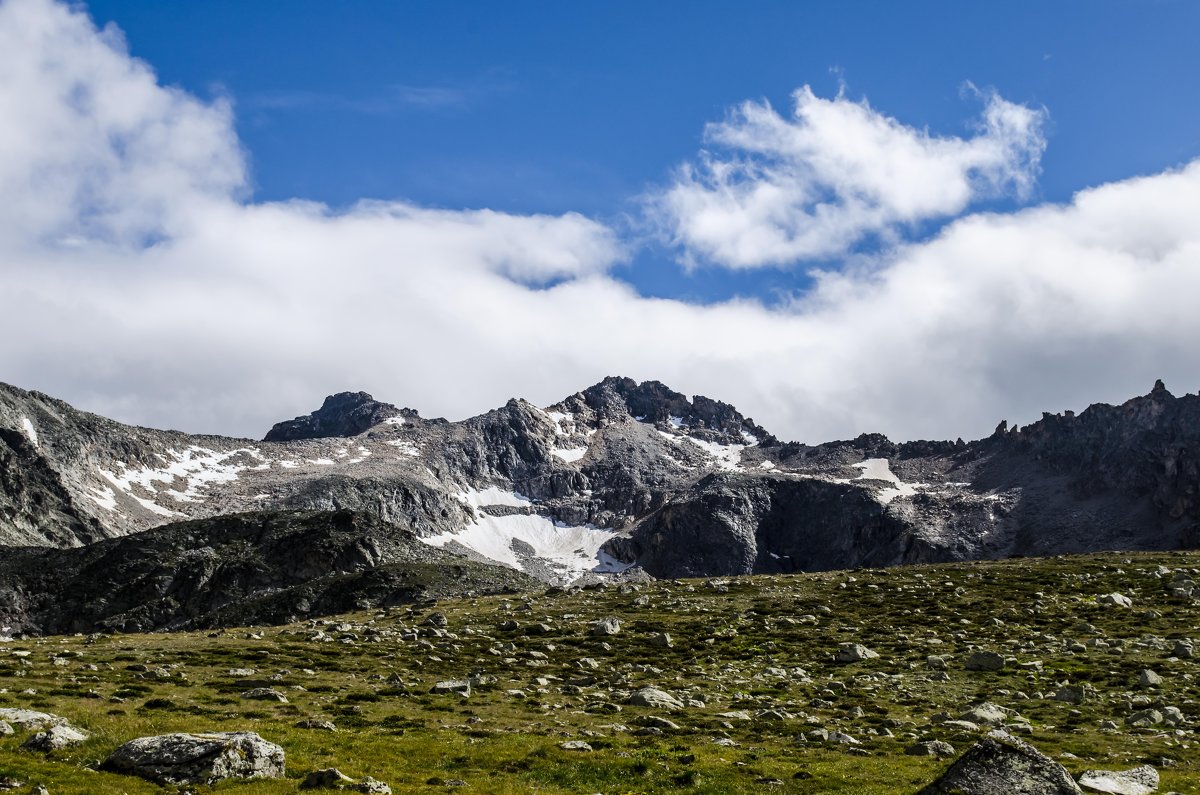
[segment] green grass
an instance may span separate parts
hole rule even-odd
[[[1200,570],[1200,552],[1105,555],[816,574],[660,582],[636,587],[446,601],[432,607],[360,613],[330,619],[323,632],[338,639],[337,623],[351,624],[354,643],[310,642],[308,625],[170,634],[37,638],[0,645],[0,705],[52,711],[93,734],[85,745],[48,756],[18,750],[24,734],[0,739],[0,774],[47,786],[54,795],[162,792],[155,784],[93,770],[114,747],[134,737],[176,731],[255,731],[287,752],[288,778],[191,788],[193,792],[294,793],[308,771],[334,765],[352,777],[374,776],[401,792],[575,793],[740,792],[911,793],[938,776],[949,762],[904,755],[915,739],[943,738],[962,752],[977,738],[931,720],[986,700],[1017,710],[1034,726],[1029,740],[1072,770],[1154,763],[1162,775],[1162,790],[1200,791],[1200,660],[1167,660],[1167,651],[1140,642],[1147,634],[1169,639],[1200,635],[1200,605],[1171,597],[1156,568]],[[1184,728],[1126,729],[1132,699],[1180,707],[1190,720]],[[624,705],[618,693],[652,685],[703,704],[671,713]],[[974,647],[1044,664],[1042,671],[967,672],[962,664]],[[1093,684],[1099,696],[1079,706],[1041,698],[1066,681]],[[880,658],[843,666],[831,662],[838,643],[860,642],[880,653]],[[441,679],[484,676],[469,699],[428,692]],[[798,739],[817,727],[846,732],[862,742],[856,748]],[[610,615],[622,620],[623,633],[607,639],[589,637],[587,622]],[[263,685],[282,690],[290,703],[242,700],[240,692]],[[784,720],[728,720],[718,713],[764,709],[787,712]],[[506,619],[552,625],[550,634],[530,635],[497,629]],[[1133,610],[1096,606],[1093,597],[1115,590],[1133,596]],[[1136,691],[1137,674],[1150,667],[1167,678],[1161,691]],[[680,726],[659,735],[636,735],[651,714],[667,718]],[[436,637],[421,623],[434,609],[449,618],[446,637]],[[938,681],[925,662],[930,654],[949,655],[946,681]],[[333,733],[295,727],[302,718],[332,720],[339,728]],[[1071,653],[1067,644],[1098,637],[1108,645]],[[593,752],[562,751],[560,742],[585,739]],[[649,636],[666,631],[674,647],[654,647]],[[253,677],[231,677],[230,668],[254,668]],[[1101,731],[1104,719],[1122,725],[1118,733]],[[594,670],[576,665],[585,656],[600,664]]]

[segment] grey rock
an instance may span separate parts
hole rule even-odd
[[[432,687],[431,692],[435,694],[455,694],[464,697],[469,697],[472,693],[470,680],[447,680],[438,682]]]
[[[21,747],[28,750],[47,752],[63,749],[81,744],[89,738],[88,734],[67,725],[56,725],[36,734],[25,741]]]
[[[1123,594],[1114,592],[1096,597],[1097,604],[1112,606],[1116,607],[1131,608],[1133,604],[1132,600],[1127,596]]]
[[[1126,717],[1125,721],[1127,725],[1142,728],[1148,727],[1162,723],[1164,719],[1163,713],[1156,709],[1149,708],[1141,710],[1135,712]]]
[[[271,688],[254,688],[240,693],[241,698],[249,700],[268,701],[284,704],[288,703],[288,700],[282,692]]]
[[[860,644],[852,643],[845,643],[840,646],[835,655],[835,660],[840,663],[851,663],[880,657],[877,653]]]
[[[1163,680],[1161,676],[1149,669],[1144,669],[1139,673],[1138,684],[1138,688],[1145,689],[1158,688],[1163,684]]]
[[[300,784],[300,789],[343,789],[345,785],[354,783],[354,779],[344,774],[336,768],[327,768],[310,772]]]
[[[1005,660],[1003,656],[991,651],[976,651],[969,656],[965,664],[966,670],[979,671],[997,671],[1002,670],[1005,666]]]
[[[1081,788],[1088,791],[1107,793],[1115,795],[1149,795],[1157,791],[1160,781],[1158,772],[1151,765],[1142,765],[1138,767],[1122,771],[1088,770],[1081,774],[1078,781]]]
[[[1062,795],[1079,795],[1081,791],[1065,768],[1027,743],[998,730],[992,732],[965,752],[939,779],[921,790],[917,795]]]
[[[0,736],[9,736],[15,733],[14,728],[8,723],[4,721],[0,721]]]
[[[307,729],[332,732],[336,730],[336,726],[332,721],[317,719],[305,719],[296,723],[296,727]]]
[[[51,727],[69,725],[68,720],[54,714],[15,708],[0,708],[0,719],[24,731],[31,731],[44,730]]]
[[[569,741],[565,741],[559,744],[559,748],[563,750],[572,751],[591,752],[593,749],[591,745],[584,741],[576,740],[571,740]]]
[[[101,769],[138,776],[160,784],[209,784],[229,778],[282,778],[285,773],[285,756],[282,748],[251,732],[192,734],[179,733],[138,738],[118,747],[102,764]]]
[[[601,637],[617,635],[621,632],[621,623],[616,617],[607,617],[594,622],[589,627],[589,634],[593,636],[597,636]]]
[[[949,757],[953,756],[957,753],[953,746],[947,742],[936,740],[920,741],[907,748],[905,752],[907,755],[940,757]]]
[[[959,716],[959,719],[983,726],[994,727],[1001,726],[1014,718],[1014,713],[1010,710],[989,702],[985,702],[970,708]]]
[[[633,692],[627,700],[628,705],[673,710],[680,710],[685,707],[681,701],[668,693],[659,689],[651,687],[643,687]]]
[[[651,646],[662,648],[669,648],[673,646],[673,642],[671,636],[667,633],[658,632],[651,635],[648,640]]]

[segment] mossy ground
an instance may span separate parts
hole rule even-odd
[[[334,765],[355,778],[369,775],[390,784],[395,792],[586,793],[714,792],[912,793],[938,776],[950,761],[904,755],[916,738],[944,739],[963,752],[976,737],[930,719],[986,700],[1016,710],[1034,727],[1028,740],[1076,773],[1091,767],[1124,768],[1146,761],[1160,768],[1163,791],[1200,792],[1200,660],[1169,657],[1175,640],[1200,635],[1200,603],[1171,596],[1159,567],[1197,571],[1200,552],[1103,555],[819,574],[690,580],[552,594],[466,599],[337,617],[321,628],[333,641],[311,640],[311,624],[194,633],[37,638],[0,645],[0,706],[52,711],[93,734],[86,745],[48,755],[19,750],[23,733],[0,739],[0,773],[60,794],[162,792],[153,783],[94,770],[111,749],[134,737],[176,731],[253,731],[285,748],[289,773],[285,780],[223,783],[191,792],[294,793],[307,771]],[[1140,704],[1178,706],[1189,719],[1185,727],[1128,728],[1123,719]],[[660,688],[694,704],[675,713],[624,705],[623,694],[645,685]],[[967,671],[963,663],[975,647],[995,651],[1018,662],[1042,661],[1042,671],[1008,666],[1000,672]],[[1041,697],[1065,681],[1094,686],[1097,695],[1079,706]],[[429,693],[436,681],[483,675],[469,698]],[[862,642],[881,656],[848,665],[832,661],[839,642]],[[817,727],[846,732],[861,742],[857,747],[798,738]],[[609,615],[622,620],[622,633],[608,638],[590,637],[587,623]],[[279,689],[289,704],[244,700],[239,693],[260,685]],[[1094,597],[1115,590],[1133,597],[1133,609],[1099,606]],[[1165,677],[1161,689],[1137,690],[1138,672],[1148,667]],[[653,714],[680,726],[657,735],[636,733]],[[783,712],[774,719],[724,719],[719,713],[764,710]],[[443,638],[422,624],[435,610],[448,618]],[[932,654],[949,655],[945,682],[926,662]],[[333,721],[336,732],[296,727],[305,718]],[[562,750],[560,742],[584,739],[592,752]],[[652,645],[657,632],[671,633],[672,648]],[[536,622],[550,625],[546,634],[525,634]],[[506,620],[517,620],[522,629],[501,631]]]

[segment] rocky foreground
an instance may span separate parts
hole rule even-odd
[[[650,792],[1035,793],[1200,791],[1200,552],[1101,555],[835,572],[613,584],[417,603],[283,625],[197,632],[36,637],[0,644],[0,781],[21,793],[153,793],[164,783],[196,792],[280,793],[322,788],[364,792]]]

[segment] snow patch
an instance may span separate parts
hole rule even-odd
[[[116,494],[110,487],[92,487],[88,490],[92,493],[85,495],[95,502],[101,507],[111,512],[115,512],[117,507]]]
[[[745,449],[745,445],[736,444],[724,445],[715,442],[705,441],[687,435],[686,440],[699,447],[713,457],[718,468],[724,470],[734,470],[740,467],[741,452]]]
[[[203,488],[209,484],[231,482],[238,479],[238,473],[250,467],[245,463],[230,460],[238,457],[249,456],[261,461],[262,455],[257,448],[242,448],[224,453],[193,445],[182,451],[168,449],[165,455],[160,454],[166,465],[160,468],[131,469],[123,461],[116,464],[121,470],[120,474],[100,468],[97,472],[118,489],[142,501],[132,494],[134,486],[152,494],[159,493],[155,485],[172,486],[182,480],[185,488],[167,488],[166,493],[178,502],[192,502],[204,499]],[[179,515],[151,502],[146,508],[161,515]]]
[[[764,461],[760,463],[759,468],[765,470],[776,470],[776,465],[771,461]]]
[[[309,462],[311,464],[325,466],[331,466],[335,464],[333,460],[326,458],[310,459]]]
[[[757,436],[743,429],[740,432],[741,437],[746,441],[747,445],[752,446],[758,444],[760,440]]]
[[[396,416],[384,420],[381,424],[388,425],[401,426],[406,424],[405,418],[400,416]]]
[[[892,487],[883,489],[877,492],[876,496],[882,504],[887,504],[897,497],[903,496],[908,497],[916,494],[918,488],[924,488],[927,484],[920,483],[912,484],[902,482],[890,469],[889,460],[885,458],[872,458],[852,465],[863,472],[856,480],[877,480],[892,483]]]
[[[513,546],[515,541],[532,548],[534,557],[554,572],[558,581],[569,582],[588,572],[619,572],[629,566],[601,552],[600,547],[612,536],[612,532],[589,525],[569,526],[538,515],[491,516],[484,514],[460,531],[444,533],[422,539],[425,543],[439,547],[456,542],[500,564],[519,570],[523,567]]]
[[[40,447],[38,434],[35,427],[32,422],[28,417],[22,417],[22,424],[25,433],[35,447]]]
[[[581,459],[587,453],[588,447],[580,447],[578,448],[564,448],[556,449],[551,451],[553,455],[568,463],[572,463]]]
[[[419,448],[412,442],[404,440],[390,440],[385,443],[396,448],[404,455],[411,457],[417,457],[421,454]]]
[[[678,430],[688,427],[682,418],[677,416],[669,416],[668,421],[671,426]]]
[[[473,508],[496,506],[521,507],[532,507],[533,503],[530,499],[516,492],[501,490],[494,485],[482,490],[470,489],[451,495],[456,499]]]

